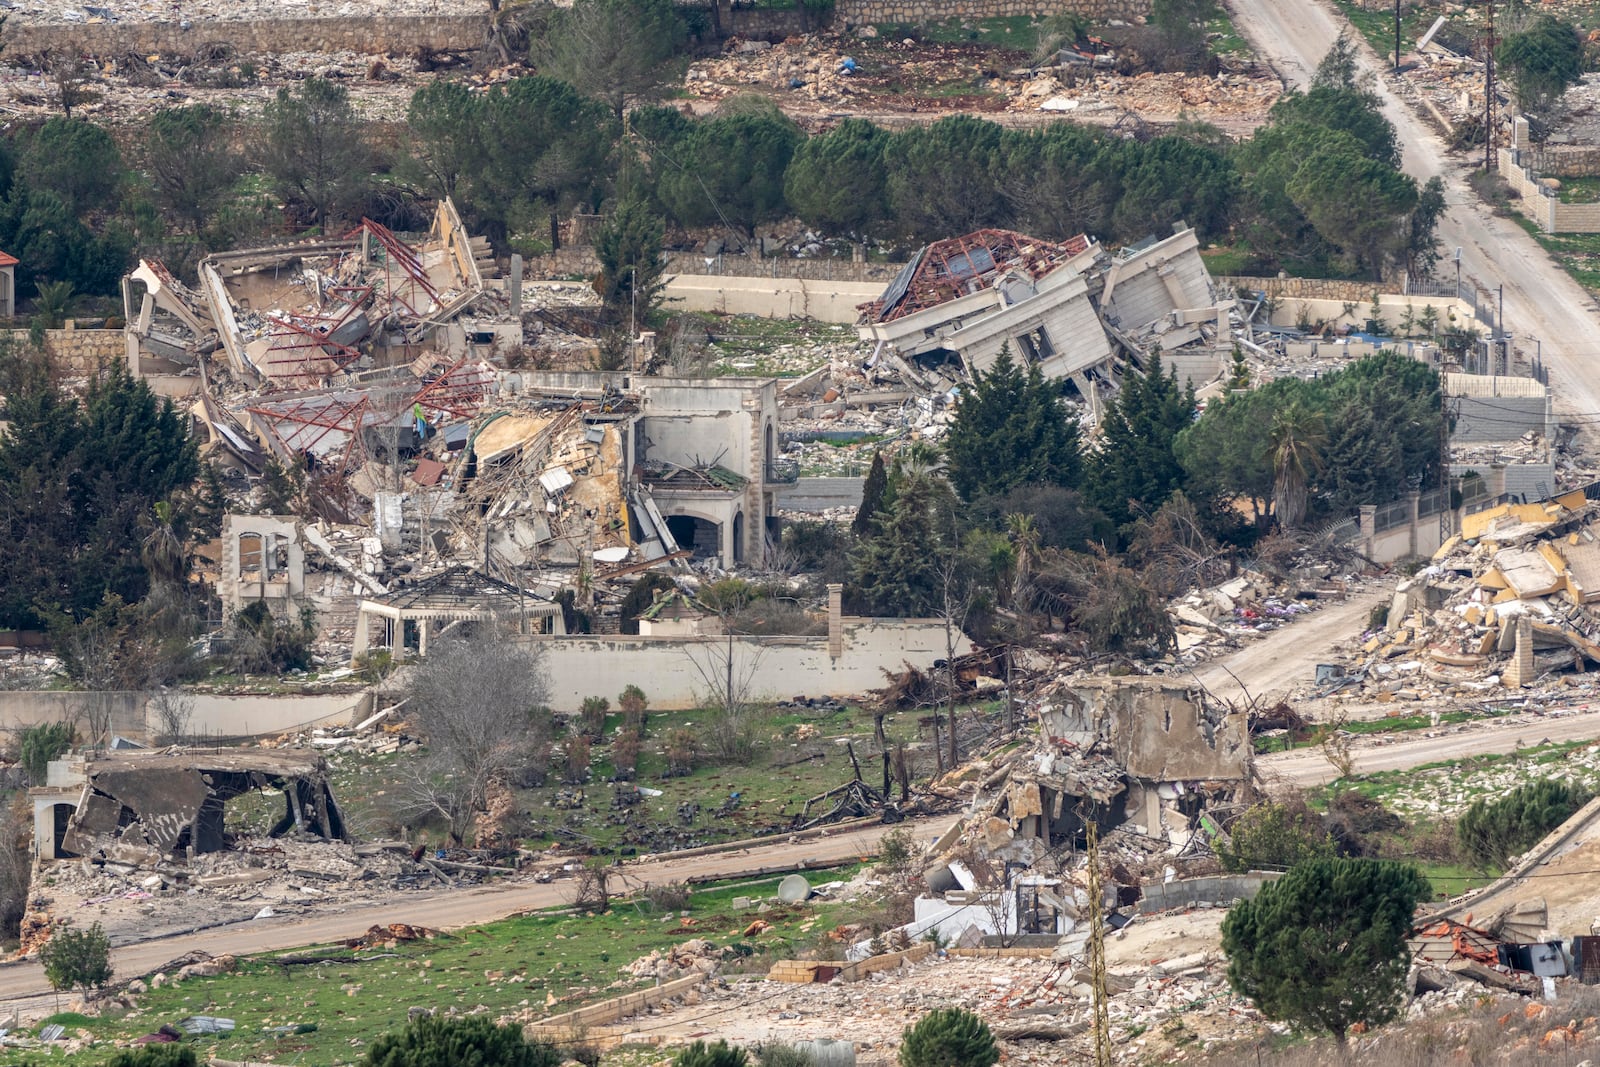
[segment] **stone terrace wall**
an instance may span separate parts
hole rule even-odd
[[[1561,178],[1600,176],[1600,146],[1557,145],[1521,152],[1523,160],[1529,164],[1531,170],[1539,175]]]
[[[257,21],[208,20],[196,22],[187,31],[177,22],[122,22],[106,24],[21,24],[11,19],[0,38],[8,55],[36,55],[48,51],[104,55],[124,53],[186,55],[214,45],[226,45],[241,54],[271,54],[304,51],[308,48],[369,54],[405,54],[419,49],[452,50],[478,48],[484,41],[487,24],[485,15],[421,16],[262,19]]]
[[[44,332],[44,349],[54,362],[57,373],[69,377],[82,377],[93,373],[105,364],[126,360],[126,341],[124,331],[119,329],[57,329]],[[29,331],[14,330],[11,335],[17,343],[26,344],[29,340]]]
[[[840,257],[801,259],[786,257],[767,257],[760,260],[741,255],[707,256],[693,252],[673,252],[668,254],[667,273],[676,275],[756,277],[826,281],[879,282],[886,284],[896,276],[904,264],[856,262]],[[531,279],[576,276],[588,277],[598,272],[600,264],[591,246],[574,245],[551,254],[531,258],[525,261],[525,276]],[[707,259],[714,260],[708,268]]]
[[[1316,279],[1295,277],[1279,278],[1221,276],[1215,279],[1218,289],[1231,292],[1242,286],[1253,291],[1264,291],[1270,299],[1313,299],[1363,302],[1364,306],[1370,304],[1375,288],[1389,292],[1390,286],[1363,281]]]
[[[852,26],[897,23],[912,24],[956,18],[969,19],[1028,16],[1043,17],[1069,11],[1079,13],[1098,23],[1115,20],[1132,22],[1149,15],[1152,0],[836,0],[835,22]]]

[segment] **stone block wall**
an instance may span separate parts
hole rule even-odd
[[[1521,153],[1532,170],[1540,175],[1560,178],[1600,176],[1600,147],[1584,145],[1554,145]]]
[[[487,15],[347,17],[244,20],[197,20],[187,30],[178,22],[123,22],[99,24],[23,24],[11,19],[0,38],[8,55],[35,56],[47,51],[103,55],[133,52],[140,54],[187,55],[221,43],[244,55],[303,52],[311,41],[320,49],[371,54],[405,54],[419,49],[442,50],[476,49],[483,44],[487,27]]]
[[[1046,17],[1065,12],[1074,12],[1100,23],[1112,21],[1135,22],[1149,15],[1152,0],[836,0],[834,24],[852,26],[872,24],[913,24],[951,19],[982,19],[1002,17]]]
[[[59,329],[44,331],[44,349],[54,362],[58,374],[67,377],[84,377],[95,372],[106,363],[124,361],[127,355],[124,330],[88,329]],[[12,330],[12,338],[16,343],[27,344],[31,338],[28,330]]]
[[[1216,287],[1230,293],[1241,287],[1254,291],[1264,291],[1270,299],[1310,299],[1335,300],[1343,302],[1357,301],[1369,306],[1376,286],[1371,282],[1361,281],[1318,279],[1294,277],[1276,278],[1237,276],[1216,278]]]

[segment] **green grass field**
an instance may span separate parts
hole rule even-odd
[[[227,1036],[191,1038],[200,1057],[324,1067],[356,1062],[375,1035],[404,1026],[411,1007],[511,1015],[525,1011],[537,1019],[654,983],[626,976],[621,969],[639,956],[698,937],[729,949],[722,971],[764,973],[773,961],[822,938],[851,906],[827,902],[788,906],[774,901],[760,913],[754,903],[773,896],[777,878],[695,892],[686,914],[658,911],[643,899],[619,902],[603,915],[538,914],[477,926],[436,939],[356,952],[333,945],[245,959],[236,972],[212,978],[196,978],[139,996],[136,1010],[113,1010],[99,1017],[57,1016],[72,1036],[82,1029],[101,1043],[77,1053],[72,1061],[91,1067],[111,1059],[116,1046],[190,1015],[211,1015],[234,1019],[237,1029]],[[304,965],[284,964],[286,956],[339,956],[335,961]],[[746,939],[743,932],[758,916],[772,927]],[[731,904],[736,897],[752,897],[752,907],[736,911]],[[843,869],[825,877],[848,880],[855,869]]]

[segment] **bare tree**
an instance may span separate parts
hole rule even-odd
[[[1335,718],[1318,729],[1316,739],[1323,757],[1337,773],[1337,780],[1349,778],[1354,770],[1355,757],[1352,748],[1352,735],[1344,729],[1349,719],[1342,711]]]
[[[719,761],[742,764],[752,761],[759,746],[757,714],[760,704],[755,684],[763,651],[761,647],[737,640],[736,616],[754,599],[754,589],[739,579],[726,579],[703,587],[697,599],[702,607],[719,617],[725,640],[688,646],[684,652],[703,684],[702,701],[715,711],[705,728],[704,747]]]
[[[939,599],[935,614],[943,624],[946,649],[945,663],[948,724],[948,765],[952,770],[959,765],[959,744],[957,726],[955,663],[957,643],[962,635],[977,596],[967,571],[966,562],[959,553],[949,552],[941,562],[938,574],[940,585]]]
[[[31,860],[29,847],[32,837],[32,821],[25,792],[17,791],[0,809],[0,938],[16,937],[25,910],[31,877]]]
[[[85,65],[81,57],[75,53],[67,55],[48,52],[44,56],[44,69],[54,84],[58,101],[66,118],[71,119],[74,108],[95,99],[96,94],[87,88],[88,78]]]
[[[163,745],[179,745],[188,743],[191,739],[190,730],[195,704],[193,697],[181,691],[163,689],[153,692],[147,699],[147,706],[154,715],[156,730],[156,743]]]
[[[431,645],[428,656],[412,669],[406,685],[412,720],[428,741],[429,755],[418,767],[410,786],[415,810],[440,814],[449,822],[452,836],[459,840],[475,814],[486,809],[489,784],[506,779],[548,741],[552,731],[552,716],[545,704],[549,688],[540,650],[490,626],[453,636]]]

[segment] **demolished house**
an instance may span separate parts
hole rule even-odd
[[[875,302],[863,305],[857,333],[900,362],[906,375],[926,387],[986,372],[1005,348],[1023,365],[1037,365],[1046,377],[1071,380],[1086,399],[1095,397],[1094,383],[1111,380],[1114,347],[1140,363],[1159,347],[1163,354],[1198,344],[1205,356],[1181,374],[1200,385],[1221,370],[1220,349],[1230,344],[1233,299],[1218,300],[1193,230],[1179,223],[1169,238],[1149,238],[1108,257],[1099,244],[1083,234],[1058,244],[1007,230],[984,230],[932,243],[919,250]]]
[[[933,929],[948,937],[1022,934],[1064,935],[1088,929],[1080,923],[1086,903],[1082,848],[1087,820],[1093,820],[1101,837],[1129,853],[1124,869],[1145,865],[1165,866],[1184,858],[1207,855],[1223,811],[1241,805],[1252,774],[1252,752],[1245,714],[1210,702],[1198,686],[1158,677],[1064,679],[1044,691],[1035,706],[1040,732],[1034,742],[985,766],[971,765],[962,772],[976,782],[970,818],[934,848],[935,863],[926,881],[934,894],[917,899],[915,919],[904,931],[913,941]],[[1135,904],[1140,897],[1139,879],[1131,877],[1113,892],[1113,904]]]
[[[29,790],[34,805],[36,854],[47,859],[79,856],[102,862],[149,868],[228,848],[225,820],[226,802],[249,793],[281,794],[283,812],[269,833],[274,838],[295,831],[332,841],[346,841],[344,820],[329,784],[327,763],[320,755],[279,750],[221,750],[205,752],[122,751],[50,763],[46,786]]]
[[[1363,644],[1361,659],[1334,687],[1341,690],[1364,691],[1379,700],[1414,699],[1433,689],[1480,691],[1531,684],[1542,675],[1600,663],[1600,530],[1600,506],[1578,490],[1537,503],[1508,502],[1464,515],[1460,532],[1444,543],[1426,568],[1398,584],[1385,629]]]

